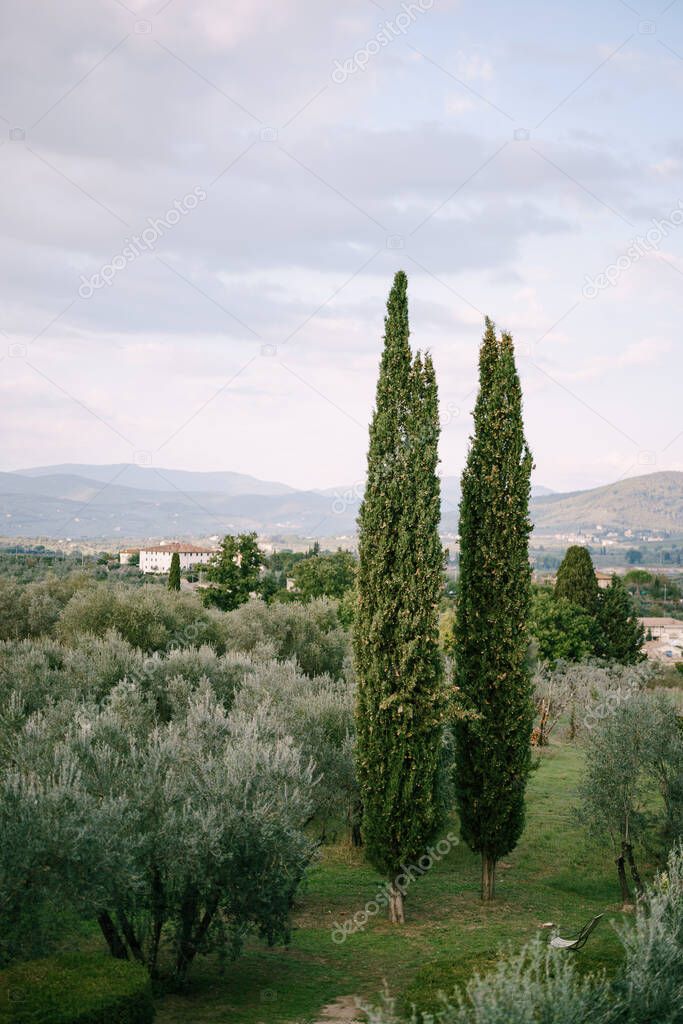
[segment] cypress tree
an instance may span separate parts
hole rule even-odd
[[[528,557],[530,477],[533,460],[524,436],[521,389],[515,365],[512,337],[504,333],[499,343],[492,323],[487,318],[480,356],[480,387],[474,414],[474,433],[461,483],[459,596],[456,621],[456,678],[468,717],[456,721],[456,794],[463,838],[482,858],[482,900],[494,898],[496,862],[514,848],[523,830],[525,789],[531,766],[532,694],[527,659],[531,570]]]
[[[171,562],[168,580],[168,589],[171,591],[179,591],[181,583],[179,552],[173,552]]]
[[[407,863],[425,853],[443,821],[438,785],[444,707],[441,657],[438,646],[438,599],[442,583],[443,554],[439,538],[440,494],[436,472],[439,428],[437,390],[431,359],[412,358],[410,349],[406,274],[397,273],[388,299],[383,351],[369,442],[366,489],[359,514],[358,605],[354,623],[354,652],[358,681],[357,724],[357,764],[363,811],[362,831],[369,860],[389,880],[391,920],[403,923],[403,887],[397,880]]]
[[[575,545],[568,548],[557,573],[555,589],[554,593],[557,598],[565,598],[593,616],[597,614],[599,598],[599,589],[591,557],[587,548]]]
[[[642,649],[645,638],[645,631],[635,612],[631,598],[620,578],[613,574],[610,585],[600,593],[598,612],[598,639],[596,652],[599,656],[621,664],[636,664],[646,657]]]

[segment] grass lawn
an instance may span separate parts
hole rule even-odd
[[[297,902],[291,946],[269,950],[257,942],[250,943],[243,956],[221,975],[215,962],[208,958],[195,964],[188,993],[159,1000],[158,1024],[226,1022],[233,1024],[302,1024],[316,1020],[321,1008],[339,996],[356,994],[374,1000],[386,978],[393,995],[409,997],[417,970],[433,963],[432,975],[438,978],[452,964],[458,979],[464,980],[478,964],[485,966],[508,944],[518,947],[538,932],[540,923],[553,921],[565,934],[575,932],[592,916],[605,911],[606,917],[581,953],[573,954],[587,971],[603,967],[614,972],[620,961],[620,944],[609,921],[621,918],[616,870],[610,853],[590,845],[574,810],[582,756],[579,748],[557,744],[545,751],[529,785],[527,829],[517,849],[499,866],[496,904],[484,907],[478,899],[479,861],[462,843],[411,887],[406,903],[407,924],[402,928],[391,926],[381,914],[371,919],[364,930],[348,937],[340,944],[331,941],[334,922],[342,923],[372,900],[382,879],[363,862],[362,853],[344,845],[325,848]]]

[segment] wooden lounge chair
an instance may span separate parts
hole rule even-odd
[[[585,945],[590,935],[604,915],[600,914],[593,918],[577,935],[565,939],[558,935],[553,937],[550,941],[550,946],[557,949],[574,950],[579,950]]]

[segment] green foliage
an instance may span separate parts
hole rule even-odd
[[[12,579],[0,578],[0,640],[19,639],[44,635],[52,632],[64,608],[74,595],[85,588],[93,586],[93,581],[80,573],[73,573],[67,576],[60,576],[50,573],[45,578],[23,585]]]
[[[222,618],[218,613],[203,609],[193,594],[172,593],[152,584],[134,589],[122,584],[103,584],[76,592],[64,609],[55,629],[56,636],[69,644],[76,644],[85,632],[101,637],[111,630],[115,630],[133,646],[148,652],[209,642],[219,650],[225,649],[222,631]]]
[[[171,562],[168,580],[168,589],[172,591],[179,591],[181,587],[180,558],[178,552],[173,552]]]
[[[159,720],[154,704],[135,685],[125,682],[116,687],[100,709],[83,705],[66,722],[58,706],[30,719],[14,739],[11,759],[0,775],[0,907],[4,936],[10,931],[28,893],[30,900],[61,898],[98,923],[113,955],[138,959],[154,977],[161,972],[183,982],[197,953],[216,949],[225,956],[238,956],[244,935],[253,928],[271,942],[288,939],[288,918],[294,894],[313,850],[302,830],[311,813],[312,769],[289,739],[278,733],[265,706],[249,717],[236,713],[228,716],[205,681],[182,703],[169,723]],[[162,933],[166,933],[166,962],[160,959]]]
[[[596,653],[605,659],[623,664],[635,664],[647,657],[642,649],[645,638],[644,628],[635,614],[631,599],[622,581],[614,574],[608,587],[600,593],[597,618],[598,629],[597,634]]]
[[[622,580],[614,574],[608,587],[599,590],[589,553],[585,548],[573,547],[568,550],[558,574],[555,592],[539,588],[533,596],[531,614],[531,630],[537,644],[539,658],[552,666],[560,660],[579,661],[593,657],[624,664],[636,664],[646,656],[642,651],[644,632],[636,615],[632,600]],[[632,585],[650,575],[636,569],[625,578]]]
[[[322,837],[326,836],[328,828],[341,821],[354,826],[358,799],[358,790],[355,768],[355,726],[354,722],[355,688],[352,682],[323,676],[308,677],[300,672],[295,662],[266,662],[253,666],[249,675],[243,679],[235,700],[234,710],[248,717],[254,715],[265,702],[273,712],[274,735],[290,736],[302,753],[304,763],[313,762],[318,781],[313,791],[313,809]]]
[[[263,564],[263,556],[258,546],[255,533],[235,535],[226,535],[221,543],[219,552],[213,556],[206,570],[206,575],[212,585],[202,590],[202,599],[207,606],[217,607],[224,611],[234,610],[247,601],[251,595],[259,591],[260,569]]]
[[[654,581],[652,576],[648,571],[640,569],[635,569],[625,573],[624,580],[625,585],[629,586],[633,585],[637,587],[650,584]]]
[[[530,631],[537,645],[538,658],[552,666],[563,660],[579,662],[592,656],[595,650],[596,636],[596,624],[594,619],[579,606],[562,597],[558,598],[552,591],[539,589],[533,594],[530,616]]]
[[[599,595],[599,589],[591,557],[587,548],[579,546],[570,546],[567,551],[557,573],[555,589],[555,594],[558,599],[563,598],[576,605],[593,617],[597,614]]]
[[[494,970],[482,975],[476,973],[464,988],[445,994],[436,1017],[427,1014],[419,1018],[422,1024],[472,1024],[576,1024],[589,1021],[593,1024],[607,1024],[612,1020],[610,990],[603,976],[581,977],[575,959],[565,953],[552,950],[546,942],[537,937],[519,952],[499,960]],[[399,1024],[394,1002],[387,998],[383,1007],[369,1014],[369,1024]]]
[[[151,1024],[155,1016],[150,980],[146,972],[138,965],[94,954],[72,953],[53,958],[18,964],[0,972],[0,1024]]]
[[[463,475],[460,514],[460,573],[455,642],[456,678],[469,716],[456,722],[457,761],[456,788],[462,836],[471,848],[482,855],[483,876],[482,897],[492,896],[495,862],[514,848],[524,828],[524,791],[531,768],[530,740],[533,720],[532,688],[527,657],[531,570],[528,557],[530,476],[533,460],[524,437],[521,389],[515,366],[512,338],[504,334],[498,342],[494,326],[488,318],[480,355],[480,388],[474,414],[475,430]]]
[[[441,656],[438,645],[438,602],[442,587],[443,553],[439,537],[440,492],[437,474],[439,424],[436,382],[430,358],[413,357],[410,350],[406,274],[397,272],[388,300],[384,344],[369,442],[366,488],[359,515],[358,602],[355,613],[353,639],[358,685],[358,771],[363,807],[363,836],[369,860],[382,873],[391,878],[398,873],[402,862],[422,854],[442,823],[442,808],[438,789],[444,704]]]
[[[288,604],[275,603],[268,605],[258,599],[253,599],[223,618],[222,633],[227,649],[273,656],[282,661],[295,659],[305,674],[311,676],[328,674],[336,679],[341,679],[349,645],[348,637],[339,620],[336,603],[324,597],[305,604],[296,603]]]
[[[292,570],[292,576],[295,582],[298,597],[305,602],[318,597],[342,598],[347,591],[354,586],[357,563],[354,555],[350,552],[339,549],[337,552],[325,555],[321,554],[298,562]]]
[[[624,871],[629,865],[637,890],[641,889],[633,847],[668,842],[682,834],[683,824],[683,733],[679,727],[675,705],[666,694],[625,689],[613,691],[601,718],[588,730],[584,776],[581,788],[582,818],[590,832],[603,841],[608,839],[616,856],[622,899],[626,902],[631,898]],[[653,790],[659,793],[659,800],[653,807]]]
[[[679,1024],[683,1010],[683,851],[679,842],[670,853],[665,871],[659,875],[638,903],[633,924],[621,926],[620,937],[625,949],[625,964],[623,978],[618,989],[619,998],[616,1016],[630,1024]]]

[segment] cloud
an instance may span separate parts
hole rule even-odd
[[[443,395],[458,402],[472,390],[483,311],[514,328],[521,353],[579,299],[583,274],[606,264],[637,231],[643,218],[670,209],[681,147],[664,116],[673,74],[668,60],[637,65],[616,58],[584,85],[580,83],[613,44],[614,27],[587,18],[580,37],[563,32],[575,14],[560,12],[561,34],[538,22],[531,30],[503,4],[484,12],[438,1],[360,73],[336,85],[332,69],[369,42],[395,10],[362,0],[234,4],[210,0],[135,3],[135,13],[112,1],[66,0],[56,8],[29,1],[15,6],[0,39],[0,157],[4,187],[0,195],[4,397],[2,415],[8,465],[74,460],[107,461],[129,457],[127,443],[87,412],[90,407],[141,447],[157,445],[233,375],[235,379],[164,451],[171,464],[229,468],[323,486],[361,477],[366,439],[352,420],[365,424],[371,410],[387,286],[399,265],[409,271],[415,342],[435,352]],[[582,306],[543,340],[549,370],[564,382],[604,382],[617,369],[629,415],[646,423],[656,412],[646,399],[636,411],[631,392],[642,373],[669,366],[668,388],[679,377],[676,351],[656,347],[674,336],[676,271],[659,259],[631,274],[619,293]],[[208,198],[86,301],[79,294],[80,284],[112,261],[137,234],[197,186]],[[568,430],[538,426],[537,461],[552,468]],[[459,472],[466,444],[463,417],[443,449],[447,472]],[[649,72],[647,110],[632,102],[644,66]],[[27,345],[34,368],[7,353],[12,345]],[[529,380],[530,393],[542,411],[549,392]],[[539,129],[533,128],[555,103],[571,96]],[[263,344],[279,348],[271,360],[260,354]],[[665,258],[678,267],[677,240]],[[531,124],[529,140],[513,133]]]

